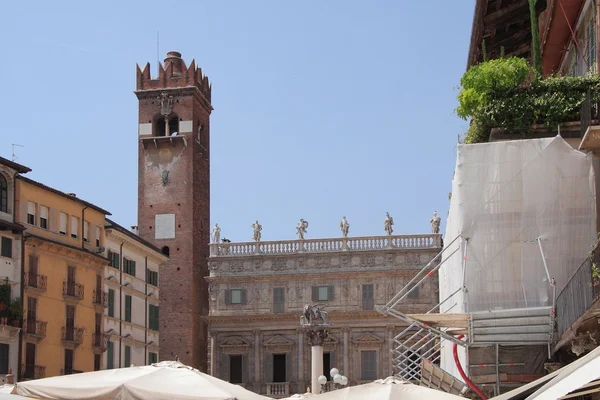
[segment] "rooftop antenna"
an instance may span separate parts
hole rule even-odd
[[[17,158],[15,152],[15,146],[20,147],[25,147],[24,145],[16,144],[12,144],[12,161],[15,162]]]

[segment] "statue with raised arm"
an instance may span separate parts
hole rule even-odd
[[[309,226],[308,222],[301,218],[299,223],[298,223],[296,227],[297,229],[297,233],[300,240],[304,240],[304,236],[307,232],[308,224]]]
[[[343,237],[347,237],[349,232],[349,228],[350,226],[345,216],[341,219],[340,226],[341,232],[342,230]]]
[[[431,229],[432,233],[437,234],[438,234],[440,230],[441,218],[437,215],[437,211],[434,211],[434,214],[430,220],[431,225]]]
[[[392,227],[394,224],[393,219],[390,215],[389,212],[386,212],[386,217],[384,223],[384,228],[387,233],[387,235],[392,235],[393,231],[393,227]]]
[[[261,240],[261,235],[262,227],[259,223],[257,219],[255,222],[256,223],[253,223],[251,227],[253,228],[253,240],[258,242],[259,241]]]
[[[220,241],[220,236],[221,230],[217,223],[215,225],[211,233],[212,239],[212,243],[219,243]]]

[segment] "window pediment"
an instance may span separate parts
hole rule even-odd
[[[251,344],[243,338],[239,336],[234,336],[226,338],[222,341],[219,345],[223,353],[227,354],[234,353],[244,353],[248,352],[251,347]]]
[[[382,339],[374,334],[369,332],[367,332],[362,334],[356,338],[352,341],[354,345],[361,346],[369,346],[378,345],[378,346],[383,344],[383,339]]]

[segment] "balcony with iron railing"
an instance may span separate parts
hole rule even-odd
[[[32,339],[36,339],[38,342],[46,337],[47,325],[47,321],[40,321],[36,319],[32,318],[26,318],[23,322],[23,331],[25,335]]]
[[[366,251],[387,251],[397,249],[440,249],[442,245],[442,239],[440,234],[422,234],[420,235],[393,235],[362,237],[313,239],[278,241],[242,242],[226,242],[210,244],[210,257],[242,257],[256,255],[287,255],[301,253],[324,253]]]
[[[92,340],[93,340],[92,344],[94,348],[94,350],[101,352],[107,351],[110,335],[100,332],[94,332]]]
[[[84,286],[80,284],[74,282],[64,281],[63,284],[63,296],[66,298],[78,300],[83,300],[84,296]]]
[[[75,347],[83,343],[84,328],[72,327],[66,326],[62,326],[62,340],[64,345],[71,347]]]
[[[108,296],[107,292],[96,290],[94,290],[93,295],[93,301],[94,305],[105,308],[106,307],[108,307]]]
[[[21,365],[21,375],[23,380],[38,379],[45,378],[45,366],[29,364]]]
[[[586,315],[592,313],[593,309],[599,306],[600,300],[600,248],[597,243],[588,256],[576,271],[558,296],[556,302],[556,321],[557,337],[560,342],[567,331],[571,332],[573,337],[575,335],[579,324],[585,320]]]
[[[24,276],[24,284],[26,288],[39,291],[47,291],[47,276],[28,272]]]

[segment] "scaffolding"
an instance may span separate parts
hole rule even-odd
[[[458,380],[459,371],[454,359],[454,344],[460,363],[471,380],[483,389],[497,395],[519,383],[543,373],[543,364],[549,354],[554,335],[556,294],[585,258],[596,236],[595,167],[593,157],[573,149],[560,137],[502,142],[459,146],[450,208],[443,250],[379,311],[403,321],[408,326],[394,338],[393,356],[397,375],[403,379],[428,383],[437,364],[448,377]],[[425,314],[413,315],[401,311],[400,306],[411,292],[438,273],[441,302]]]

